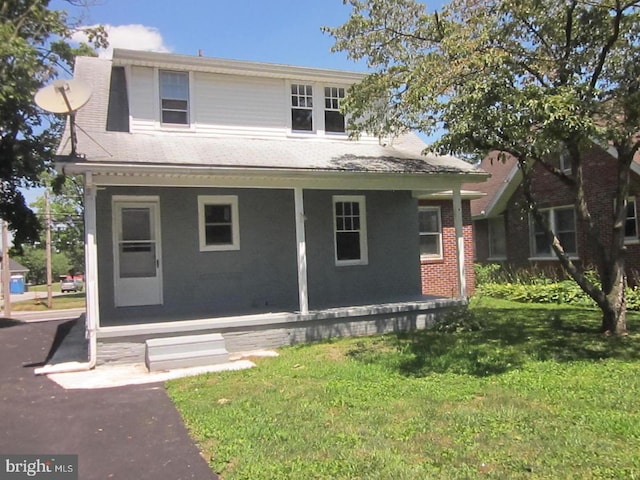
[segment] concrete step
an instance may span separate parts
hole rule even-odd
[[[204,334],[150,339],[145,342],[145,362],[149,371],[168,370],[176,368],[184,368],[225,363],[229,361],[229,355],[226,349],[224,338],[219,334]]]

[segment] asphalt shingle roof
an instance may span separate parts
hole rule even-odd
[[[416,134],[410,133],[400,136],[388,145],[373,141],[351,141],[344,138],[337,139],[317,138],[259,138],[207,136],[192,132],[138,132],[134,133],[106,131],[112,61],[103,59],[78,57],[74,76],[88,83],[94,92],[88,104],[78,111],[76,119],[78,144],[76,152],[88,162],[106,164],[113,162],[140,165],[166,165],[250,168],[269,168],[301,170],[405,173],[428,174],[440,173],[483,174],[476,167],[455,157],[421,153],[427,145]],[[66,131],[58,152],[63,158],[70,153],[69,135]]]

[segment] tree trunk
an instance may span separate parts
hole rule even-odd
[[[605,301],[601,308],[603,315],[601,328],[603,333],[607,335],[627,335],[627,330],[626,313],[627,313],[625,293],[625,289],[626,283],[624,274],[619,272],[616,279],[613,283],[611,290],[605,294]]]

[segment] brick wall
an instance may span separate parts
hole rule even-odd
[[[453,214],[453,206],[451,200],[434,201],[420,200],[420,206],[440,206],[441,214],[443,241],[443,258],[436,260],[421,260],[422,293],[426,295],[434,295],[452,298],[458,296],[459,288],[458,283],[456,241]],[[475,289],[475,277],[473,267],[474,251],[473,236],[471,220],[470,202],[464,199],[462,203],[463,213],[463,226],[467,295],[472,295]]]
[[[601,148],[595,146],[584,158],[583,172],[585,185],[585,191],[592,217],[597,223],[598,229],[605,243],[610,241],[613,218],[613,202],[617,181],[617,172],[616,161]],[[516,267],[529,267],[533,265],[540,270],[560,270],[559,263],[553,257],[549,260],[538,260],[534,262],[530,261],[531,254],[529,224],[525,198],[520,187],[509,201],[505,216],[505,227],[507,239],[507,254],[510,264]],[[556,206],[574,205],[575,197],[572,191],[558,179],[542,167],[536,166],[535,174],[532,183],[532,191],[541,209]],[[576,216],[577,228],[578,256],[577,264],[587,268],[594,264],[594,252],[588,244],[585,233]],[[628,244],[627,249],[626,265],[631,281],[640,271],[640,244]],[[640,179],[633,173],[631,192],[640,193]],[[476,234],[487,234],[480,228]]]

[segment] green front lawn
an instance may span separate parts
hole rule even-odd
[[[212,467],[225,479],[485,479],[640,478],[640,335],[634,334],[624,338],[605,338],[596,333],[600,323],[596,310],[516,304],[484,298],[473,305],[474,314],[486,325],[479,330],[448,333],[431,330],[412,334],[356,338],[281,349],[279,358],[257,359],[258,368],[169,381],[167,389]],[[630,320],[632,328],[639,323],[637,315]]]

